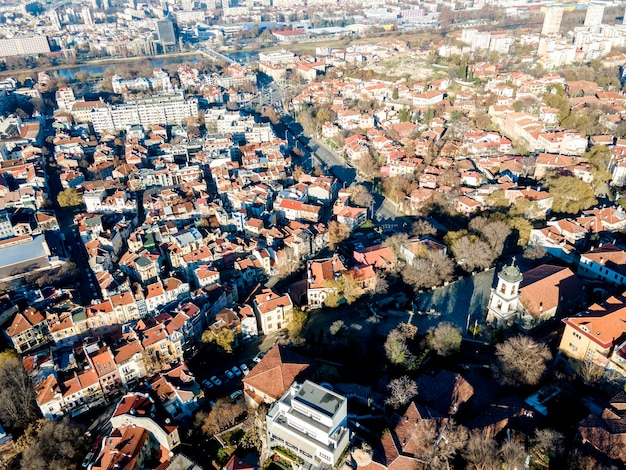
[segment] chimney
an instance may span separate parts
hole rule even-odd
[[[543,311],[543,303],[541,302],[540,301],[539,308],[540,313],[544,312]]]

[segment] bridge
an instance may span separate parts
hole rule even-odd
[[[211,48],[205,46],[197,47],[197,51],[203,55],[213,60],[218,61],[226,61],[229,65],[233,65],[238,64],[234,60],[218,52]]]

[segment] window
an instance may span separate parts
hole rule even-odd
[[[575,352],[578,350],[578,347],[573,344],[574,343],[569,343],[569,346],[572,351]]]

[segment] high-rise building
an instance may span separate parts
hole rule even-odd
[[[560,29],[563,12],[563,7],[559,6],[548,6],[545,15],[541,34],[543,35],[558,34]]]
[[[193,11],[193,10],[195,6],[195,0],[181,0],[181,6],[184,11]]]
[[[597,26],[602,24],[603,15],[604,13],[605,5],[599,4],[595,4],[591,3],[593,4],[589,4],[587,10],[584,22],[584,26],[590,27],[591,26]]]
[[[49,10],[48,14],[51,24],[57,31],[61,29],[61,25],[60,20],[58,14],[55,10]]]
[[[168,16],[156,22],[156,24],[159,41],[163,47],[171,46],[175,46],[177,43],[177,37],[176,26],[174,22]]]
[[[81,11],[81,15],[83,20],[84,25],[93,25],[93,20],[90,9],[88,7],[84,7]]]

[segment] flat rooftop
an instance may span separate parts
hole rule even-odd
[[[331,417],[335,415],[346,399],[346,398],[310,381],[306,380],[303,384],[293,399],[313,408]]]

